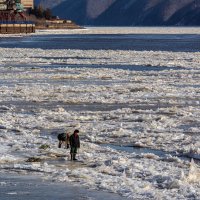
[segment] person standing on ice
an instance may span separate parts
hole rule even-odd
[[[76,157],[77,151],[79,147],[80,149],[80,142],[78,132],[79,134],[79,130],[76,129],[73,134],[69,137],[70,148],[71,148],[70,152],[71,156],[71,160],[77,160]]]

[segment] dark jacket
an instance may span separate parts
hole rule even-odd
[[[71,135],[69,139],[70,145],[72,147],[80,148],[80,144],[79,135],[74,133],[74,134]]]

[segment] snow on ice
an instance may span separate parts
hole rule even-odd
[[[198,199],[200,195],[200,171],[199,164],[195,158],[200,158],[200,110],[199,103],[200,75],[199,71],[200,57],[200,52],[139,51],[121,50],[46,50],[34,48],[30,49],[20,48],[0,48],[0,166],[1,170],[24,171],[24,173],[40,173],[44,178],[64,182],[73,182],[93,189],[106,190],[118,193],[130,199]],[[69,151],[63,148],[57,149],[57,133],[64,130],[72,131],[76,128],[80,129],[81,140],[82,144],[78,156],[79,162],[70,162],[68,157]],[[111,148],[108,144],[138,146],[167,152],[167,158],[151,153],[140,153],[121,151]],[[135,70],[137,66],[145,66],[145,70]],[[52,34],[51,30],[46,32],[41,31],[37,34]],[[195,157],[191,162],[185,157]],[[32,157],[36,162],[29,162]],[[129,67],[124,70],[123,66]],[[42,148],[45,144],[47,148]]]

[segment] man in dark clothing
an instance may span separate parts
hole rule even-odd
[[[71,160],[77,160],[76,157],[78,147],[79,149],[80,147],[80,142],[78,132],[79,134],[79,130],[75,130],[73,134],[69,137],[70,146],[71,148],[70,152],[71,156]]]

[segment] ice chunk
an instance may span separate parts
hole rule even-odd
[[[186,180],[190,183],[195,183],[195,182],[197,183],[198,182],[199,184],[200,180],[200,170],[195,163],[193,159],[192,160],[190,164],[190,167],[188,177],[187,175]]]

